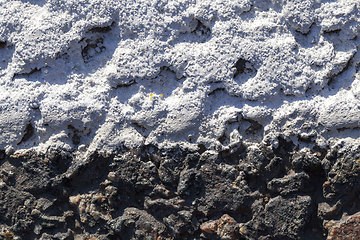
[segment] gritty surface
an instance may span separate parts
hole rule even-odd
[[[328,236],[327,240],[339,240],[356,239],[360,238],[360,220],[359,213],[358,213],[351,216],[346,216],[345,219],[342,219],[336,223],[335,221],[331,221],[327,223],[328,228],[330,228],[330,232]]]
[[[356,0],[202,0],[130,0],[76,0],[0,0],[0,239],[73,239],[80,240],[111,239],[257,239],[261,240],[302,239],[341,239],[359,236],[360,190],[360,2]]]
[[[195,149],[201,144],[210,149],[222,150],[241,141],[266,143],[276,147],[279,134],[300,146],[308,145],[325,147],[333,141],[344,139],[351,141],[359,135],[360,103],[359,51],[360,3],[355,0],[321,1],[280,0],[198,1],[113,1],[74,1],[70,0],[4,1],[0,2],[0,149],[6,149],[8,153],[34,148],[41,153],[53,148],[74,151],[79,150],[93,152],[100,149],[112,151],[120,145],[135,147],[152,144],[165,148],[176,146]]]
[[[0,228],[0,239],[79,240],[117,240],[144,239],[159,240],[172,239],[275,240],[287,239],[298,240],[312,240],[358,239],[360,230],[359,220],[360,210],[360,146],[350,149],[342,144],[316,152],[309,149],[299,151],[293,143],[280,138],[278,148],[255,144],[243,144],[240,148],[217,152],[212,150],[190,152],[175,148],[170,151],[164,151],[152,146],[120,151],[116,154],[103,155],[95,153],[82,162],[77,161],[69,152],[54,151],[40,156],[35,151],[22,155],[6,155],[4,151],[0,151]]]

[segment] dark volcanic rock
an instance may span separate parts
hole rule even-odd
[[[110,227],[114,233],[111,238],[128,239],[134,238],[137,239],[156,239],[161,238],[161,236],[164,232],[166,228],[164,224],[156,220],[153,216],[149,214],[145,211],[134,208],[126,208],[123,215],[114,219],[110,223]]]
[[[309,181],[309,177],[306,173],[302,172],[300,173],[296,173],[288,175],[282,178],[276,179],[272,179],[267,185],[269,190],[275,193],[279,193],[282,195],[288,195],[288,194],[306,190],[305,189],[305,184]]]
[[[360,152],[355,147],[352,151],[322,150],[320,154],[309,150],[297,152],[292,144],[281,139],[279,149],[272,149],[266,146],[243,146],[233,151],[219,152],[202,149],[201,154],[197,152],[184,152],[179,149],[173,149],[167,152],[159,150],[153,146],[123,151],[115,155],[100,155],[96,153],[85,159],[79,159],[66,152],[53,152],[43,155],[38,155],[32,152],[21,155],[8,156],[1,150],[0,178],[0,239],[216,239],[325,239],[329,231],[328,239],[341,239],[345,236],[357,236],[360,186],[359,175]]]
[[[264,206],[264,203],[256,200],[252,207],[254,211],[253,219],[243,226],[243,235],[250,239],[272,239],[268,237],[273,237],[276,239],[299,239],[301,234],[302,233],[307,222],[309,221],[310,213],[311,198],[308,196],[300,196],[288,198],[284,198],[280,196],[270,199]]]

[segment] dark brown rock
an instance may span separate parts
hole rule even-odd
[[[356,214],[349,216],[347,216],[342,219],[338,221],[333,221],[332,223],[328,223],[325,227],[329,228],[329,233],[327,237],[327,240],[347,240],[360,239],[360,213],[356,213]]]

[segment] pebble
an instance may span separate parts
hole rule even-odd
[[[0,180],[0,189],[4,188],[6,185],[6,183],[2,180]]]
[[[31,215],[34,216],[38,216],[42,213],[37,209],[34,209],[31,211]]]
[[[78,204],[80,200],[80,195],[75,195],[77,196],[70,196],[69,198],[69,202],[73,205],[78,205]]]

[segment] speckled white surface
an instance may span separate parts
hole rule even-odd
[[[135,147],[145,144],[154,144],[164,148],[179,146],[196,149],[200,143],[209,148],[219,150],[243,141],[252,142],[264,142],[276,146],[278,137],[290,139],[301,147],[311,145],[325,146],[331,142],[345,140],[349,142],[356,140],[360,135],[360,2],[356,0],[241,0],[235,1],[213,0],[193,1],[137,0],[133,1],[99,0],[24,0],[20,1],[0,0],[0,148],[10,152],[29,149],[44,151],[52,148],[76,151],[113,150],[120,146]]]

